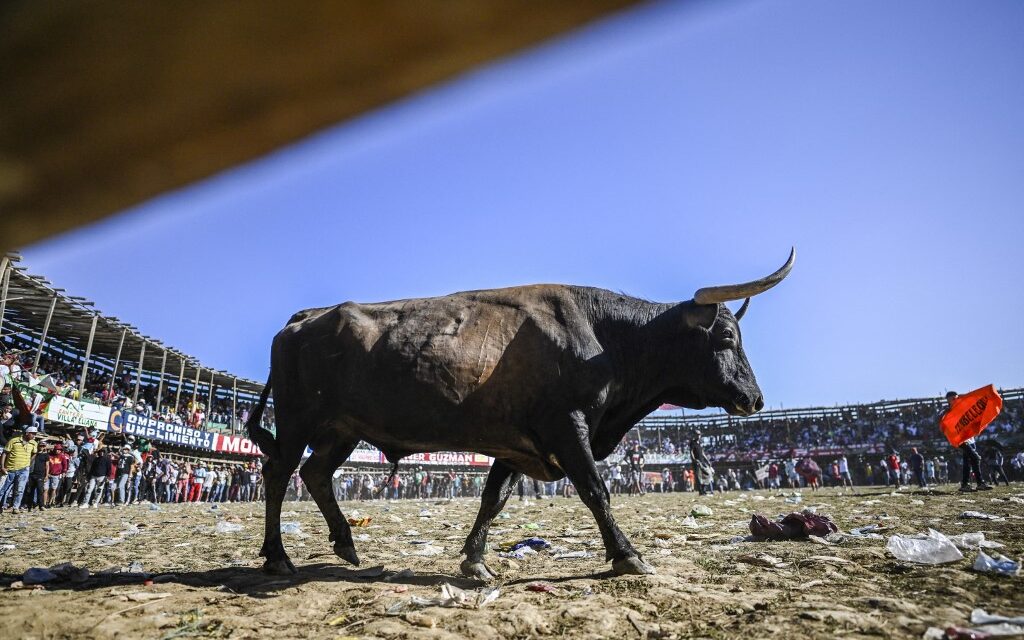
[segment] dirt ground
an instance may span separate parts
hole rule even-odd
[[[613,509],[619,524],[658,573],[653,576],[612,577],[593,519],[578,499],[511,501],[492,529],[488,562],[499,574],[497,598],[478,609],[486,585],[460,577],[458,551],[478,509],[476,499],[342,503],[348,517],[373,518],[369,525],[353,528],[362,565],[354,571],[332,555],[326,525],[312,502],[286,502],[283,521],[299,523],[301,532],[283,536],[299,572],[293,579],[263,575],[257,554],[262,541],[263,504],[186,505],[60,510],[0,517],[0,627],[4,638],[253,638],[370,637],[393,638],[524,638],[537,636],[643,638],[799,638],[866,637],[919,638],[928,626],[966,625],[972,607],[1006,615],[1024,615],[1024,578],[978,573],[970,568],[978,552],[966,551],[963,561],[929,566],[902,563],[886,552],[885,540],[845,540],[831,545],[813,542],[729,542],[746,531],[752,512],[773,516],[809,506],[832,517],[843,531],[874,523],[891,528],[883,534],[921,532],[931,527],[950,535],[978,531],[1007,546],[999,551],[1015,559],[1024,555],[1024,486],[960,496],[948,484],[932,494],[865,489],[855,496],[834,490],[804,491],[799,505],[788,502],[782,492],[735,492],[708,498],[685,494],[613,497]],[[87,580],[58,579],[36,588],[16,584],[29,567],[49,567],[65,561],[91,570]],[[556,547],[517,559],[498,558],[498,544],[540,535]],[[411,598],[438,598],[445,583],[469,591],[462,606],[416,606]],[[967,509],[1004,516],[998,521],[958,518]],[[760,566],[756,553],[774,555],[785,566]],[[713,515],[687,520],[695,505],[707,505]],[[239,532],[216,533],[217,523],[242,526]],[[559,553],[590,551],[587,558],[555,558]],[[549,591],[532,591],[539,582]]]

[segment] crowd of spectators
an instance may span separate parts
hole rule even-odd
[[[641,426],[619,444],[615,457],[624,457],[628,448],[638,441],[648,454],[660,454],[668,458],[686,458],[686,443],[694,432],[700,431],[710,459],[719,463],[752,463],[771,459],[780,460],[793,456],[793,451],[822,452],[815,455],[866,455],[887,453],[892,450],[918,446],[937,451],[949,447],[937,423],[945,409],[945,403],[937,399],[881,409],[870,406],[851,407],[841,410],[823,411],[818,415],[798,417],[760,418],[733,422],[724,429],[720,423],[688,421],[682,429],[667,427],[659,431],[655,428]],[[998,442],[1013,433],[1024,417],[1024,407],[1018,401],[1005,404],[1002,412],[979,438],[979,447],[985,447],[987,442]]]
[[[131,411],[172,424],[185,425],[198,429],[239,429],[248,419],[252,406],[249,402],[240,400],[235,407],[236,412],[232,422],[232,403],[230,398],[214,396],[211,408],[205,405],[210,395],[199,393],[194,399],[191,390],[186,388],[178,397],[176,386],[177,380],[173,380],[175,387],[165,383],[159,404],[157,398],[159,386],[140,381],[137,398],[135,388],[136,374],[129,366],[122,366],[116,378],[111,372],[100,369],[90,370],[84,393],[80,393],[81,361],[51,353],[44,353],[34,374],[31,372],[34,358],[28,344],[18,345],[13,337],[7,336],[7,344],[0,346],[0,377],[19,382],[27,386],[30,391],[25,400],[38,422],[37,427],[42,430],[42,413],[49,398],[56,395],[95,403],[126,411]],[[273,406],[268,406],[263,416],[264,425],[274,424]]]
[[[335,497],[339,500],[365,500],[382,498],[387,500],[410,499],[448,499],[460,497],[479,497],[486,477],[485,472],[467,472],[454,469],[440,469],[432,470],[419,466],[393,474],[382,472],[363,472],[343,470],[336,473],[333,482]],[[299,500],[309,498],[297,470],[293,475],[289,495],[294,499]]]
[[[10,508],[14,511],[63,507],[95,508],[102,505],[121,506],[138,503],[255,501],[262,498],[262,467],[260,461],[239,462],[211,461],[160,451],[144,438],[113,436],[119,442],[106,442],[108,434],[87,430],[61,436],[40,434],[35,427],[27,427],[24,432],[7,443],[0,464],[0,511]]]

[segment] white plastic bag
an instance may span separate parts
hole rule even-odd
[[[995,552],[992,557],[988,555],[983,551],[979,550],[978,555],[973,565],[973,569],[977,571],[997,573],[1010,576],[1016,576],[1020,574],[1021,564],[1019,561],[1016,562],[1009,558]]]
[[[938,564],[957,561],[963,559],[963,555],[953,542],[945,535],[933,529],[928,529],[927,534],[919,534],[915,536],[907,536],[895,535],[889,538],[886,546],[888,551],[894,555],[899,560],[924,564]]]

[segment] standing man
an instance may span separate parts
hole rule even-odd
[[[79,505],[80,509],[98,506],[102,501],[109,476],[114,468],[114,464],[109,454],[108,448],[103,447],[92,460],[88,475],[88,483]],[[96,503],[91,502],[95,491],[97,496]]]
[[[63,451],[63,446],[60,442],[54,445],[47,462],[47,473],[46,484],[44,488],[44,495],[43,504],[46,509],[52,507],[57,500],[57,494],[63,482],[65,473],[68,471],[68,467],[70,460],[69,456]]]
[[[891,484],[895,486],[896,490],[901,490],[901,478],[900,474],[901,470],[901,462],[898,454],[894,449],[885,461],[887,461],[889,482],[886,484]]]
[[[30,467],[37,450],[35,439],[37,432],[37,427],[31,426],[26,428],[21,438],[13,438],[9,441],[0,457],[0,475],[3,479],[0,483],[0,513],[4,509],[9,494],[13,491],[12,512],[17,513],[21,511],[21,503],[28,480]]]
[[[855,492],[849,467],[848,461],[845,455],[841,455],[838,462],[840,486],[844,488],[848,487],[854,494]]]
[[[643,467],[645,463],[645,457],[638,441],[627,451],[627,459],[629,466],[629,495],[634,495],[634,493],[641,495],[645,493],[642,480],[643,478]]]
[[[976,449],[975,438],[972,437],[964,441],[959,447],[963,456],[963,465],[962,480],[959,491],[964,492],[968,492],[972,491],[970,484],[970,477],[973,472],[977,483],[977,490],[991,490],[993,487],[985,483],[980,468],[981,458]],[[958,395],[955,391],[949,391],[946,395],[947,404],[951,410]]]
[[[909,464],[915,480],[918,484],[919,488],[927,488],[927,483],[925,477],[924,467],[925,463],[924,457],[919,453],[917,448],[913,446],[909,460]]]
[[[129,503],[129,482],[131,481],[132,473],[135,469],[135,459],[131,452],[131,448],[128,444],[122,446],[122,452],[116,463],[115,479],[116,483],[116,494],[111,502],[124,506]]]

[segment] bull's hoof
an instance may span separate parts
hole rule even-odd
[[[636,556],[619,559],[613,562],[613,570],[616,575],[651,575],[656,573],[653,567],[652,567]]]
[[[484,562],[480,561],[475,561],[468,558],[461,563],[460,568],[464,576],[486,582],[489,582],[496,577],[493,571],[488,568]]]
[[[353,546],[347,545],[343,545],[339,543],[334,545],[334,553],[338,556],[354,566],[359,566],[360,562]]]
[[[287,558],[276,560],[268,560],[264,563],[263,568],[264,572],[271,575],[283,575],[288,576],[296,574],[297,571],[292,562]]]

